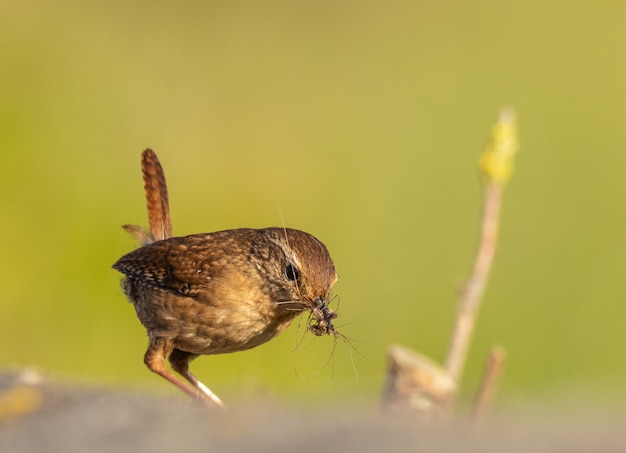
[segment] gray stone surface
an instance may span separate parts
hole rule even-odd
[[[626,451],[625,419],[609,414],[578,417],[497,417],[476,430],[460,423],[438,424],[421,424],[415,421],[392,419],[373,413],[369,414],[342,408],[286,409],[267,405],[232,409],[225,413],[214,413],[188,400],[119,392],[62,384],[28,372],[0,372],[0,452],[151,452],[302,452],[449,452],[469,451],[484,452],[559,452]]]

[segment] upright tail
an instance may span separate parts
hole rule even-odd
[[[157,241],[166,239],[172,236],[172,227],[169,208],[168,194],[166,181],[163,169],[157,156],[151,149],[146,149],[142,154],[142,160],[141,165],[142,169],[150,230],[150,234],[152,241]]]
[[[149,231],[146,231],[143,227],[135,225],[123,225],[123,229],[133,236],[143,246],[159,240],[163,240],[172,236],[172,228],[169,210],[168,192],[164,172],[156,154],[150,149],[146,149],[142,154],[142,168],[149,223]]]

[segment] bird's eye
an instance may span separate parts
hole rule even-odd
[[[288,264],[285,268],[285,274],[288,280],[293,281],[295,281],[299,279],[299,272],[296,266],[292,264]]]

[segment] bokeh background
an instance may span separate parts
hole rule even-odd
[[[624,256],[626,249],[626,126],[626,7],[621,2],[459,1],[186,1],[2,1],[0,12],[0,367],[34,366],[70,380],[177,395],[178,391],[143,367],[146,335],[118,287],[120,276],[109,266],[134,245],[119,225],[126,223],[147,224],[139,163],[142,149],[154,147],[167,173],[175,235],[242,227],[286,225],[312,232],[330,248],[341,278],[335,288],[339,327],[353,344],[302,335],[296,324],[278,339],[248,352],[197,359],[191,369],[227,401],[264,397],[307,405],[342,399],[376,405],[384,379],[386,346],[396,342],[443,360],[455,310],[456,291],[470,269],[476,244],[482,194],[476,164],[500,107],[513,106],[518,113],[521,147],[514,178],[505,194],[500,244],[465,374],[464,393],[470,395],[477,384],[487,350],[495,343],[507,348],[509,360],[501,389],[501,401],[517,403],[586,397],[591,400],[625,400],[626,287]]]

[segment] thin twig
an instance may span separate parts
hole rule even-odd
[[[479,248],[476,257],[472,274],[461,293],[459,303],[456,321],[445,366],[451,377],[455,382],[459,382],[465,362],[475,323],[476,317],[486,285],[493,260],[497,243],[499,216],[501,201],[501,187],[490,183],[486,186]]]
[[[472,409],[472,418],[476,423],[482,419],[489,409],[495,396],[502,373],[506,357],[506,351],[501,347],[494,347],[490,352],[486,362],[485,368],[480,386],[475,397]]]
[[[472,273],[459,297],[458,311],[445,366],[452,379],[458,384],[464,367],[475,323],[476,317],[487,282],[496,248],[499,225],[499,217],[503,188],[511,175],[513,167],[513,158],[518,148],[516,119],[513,111],[505,108],[500,114],[497,122],[492,130],[491,139],[481,159],[481,169],[486,178],[484,203],[479,245]]]

